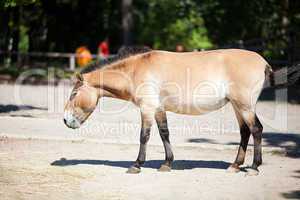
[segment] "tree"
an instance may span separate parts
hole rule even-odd
[[[260,53],[270,58],[297,59],[297,51],[300,41],[300,1],[290,0],[254,0],[250,1],[230,0],[138,0],[88,0],[2,0],[0,4],[0,48],[6,50],[10,47],[17,51],[50,51],[73,52],[79,46],[84,45],[95,53],[99,42],[107,37],[110,39],[110,46],[113,53],[121,46],[134,44],[147,45],[159,49],[174,50],[177,44],[184,45],[187,50],[200,49],[220,48],[242,44],[241,46],[248,47],[260,45],[267,49]]]
[[[136,6],[137,11],[136,17],[138,22],[135,31],[138,36],[137,41],[139,43],[145,43],[150,46],[161,49],[175,50],[175,46],[178,44],[185,46],[185,48],[189,50],[207,48],[213,47],[213,45],[210,41],[202,14],[194,1],[188,0],[182,0],[178,1],[170,0],[151,0],[149,1],[137,1]]]
[[[122,0],[122,20],[123,38],[123,44],[126,46],[132,45],[132,28],[133,24],[132,7],[132,0]]]

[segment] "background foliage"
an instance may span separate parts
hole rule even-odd
[[[232,0],[126,0],[119,1],[115,0],[34,0],[2,0],[0,4],[0,50],[11,50],[24,52],[31,51],[43,51],[74,52],[78,46],[85,45],[95,53],[99,42],[107,37],[110,41],[112,51],[116,52],[123,44],[134,44],[145,45],[159,49],[175,50],[176,44],[183,44],[187,50],[218,48],[231,46],[235,47],[252,48],[270,58],[297,59],[300,43],[300,2],[296,0],[254,0],[250,1]],[[124,28],[124,19],[129,17],[133,21],[128,30]],[[130,40],[124,42],[124,31],[128,32]],[[125,3],[129,4],[128,9],[123,10]]]

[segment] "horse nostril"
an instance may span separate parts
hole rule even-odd
[[[66,119],[64,118],[63,120],[65,124],[67,123]]]

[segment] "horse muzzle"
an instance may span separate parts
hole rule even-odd
[[[70,112],[65,112],[64,115],[64,119],[63,119],[66,126],[70,128],[75,129],[79,128],[81,124],[80,121],[81,120],[79,120]]]

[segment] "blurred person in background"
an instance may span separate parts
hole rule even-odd
[[[107,58],[109,55],[110,54],[109,49],[109,41],[107,37],[104,41],[100,42],[99,46],[98,47],[98,56],[101,58]]]
[[[184,52],[185,50],[184,46],[180,44],[177,44],[176,47],[176,52]]]
[[[76,61],[78,66],[82,67],[86,66],[90,61],[91,63],[92,57],[92,56],[89,50],[86,46],[81,46],[76,49]]]

